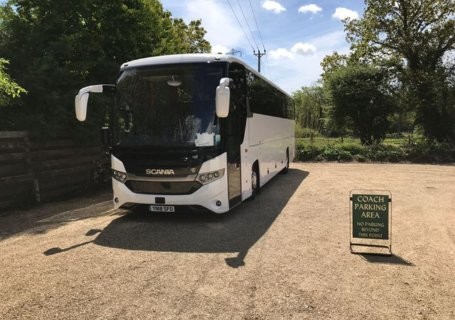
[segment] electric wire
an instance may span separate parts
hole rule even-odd
[[[255,44],[258,51],[259,51],[259,47],[257,43],[254,35],[246,17],[241,4],[240,1],[241,0],[237,0],[238,6],[239,6],[243,17],[245,21],[249,31],[254,43]]]
[[[240,21],[236,14],[234,9],[229,0],[226,0],[230,7],[241,29],[245,36],[245,37],[253,50],[253,51],[255,50],[253,45],[247,34],[244,29],[243,26]]]
[[[266,63],[263,66],[264,70],[265,68],[266,70],[269,65],[269,62],[268,55],[266,55],[266,50],[262,35],[260,30],[261,30],[258,23],[254,9],[252,5],[251,0],[248,0],[249,4],[254,20],[258,33],[263,49],[263,53],[265,53],[261,56],[265,56]],[[260,57],[261,53],[259,49],[258,50],[258,59],[260,59]]]
[[[260,40],[263,47],[263,50],[266,51],[262,36],[260,30],[256,17],[253,7],[251,3],[251,0],[249,0],[250,9],[251,9],[253,16],[256,27],[258,31],[259,37]]]

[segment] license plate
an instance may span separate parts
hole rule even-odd
[[[175,212],[175,207],[173,206],[154,205],[149,205],[151,206],[149,208],[151,212],[160,212],[171,213]]]

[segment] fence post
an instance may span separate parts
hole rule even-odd
[[[34,199],[36,203],[40,203],[41,201],[40,189],[39,184],[39,180],[38,180],[34,169],[33,162],[31,158],[31,145],[29,137],[27,132],[25,136],[24,137],[25,150],[24,150],[26,154],[27,172],[30,176],[32,180],[33,186],[33,193]]]

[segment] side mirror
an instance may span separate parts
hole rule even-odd
[[[76,118],[80,121],[86,121],[87,107],[90,92],[91,93],[103,93],[103,91],[111,92],[116,87],[113,85],[94,85],[82,88],[76,96],[75,99],[75,108]]]
[[[223,78],[220,80],[220,84],[216,89],[216,113],[219,118],[225,118],[227,117],[229,113],[230,97],[229,78]]]

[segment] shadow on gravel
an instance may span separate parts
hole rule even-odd
[[[249,250],[265,233],[276,219],[299,186],[309,173],[301,170],[290,169],[287,175],[279,175],[270,181],[253,201],[246,201],[229,213],[221,216],[210,214],[184,212],[176,214],[163,214],[149,213],[145,210],[134,210],[123,216],[112,221],[98,236],[93,243],[97,245],[130,250],[142,250],[155,251],[209,253],[238,253],[237,257],[231,258],[226,258],[226,263],[231,267],[235,268],[245,265],[244,259]]]
[[[70,222],[80,220],[92,218],[98,216],[105,215],[107,211],[113,207],[111,202],[112,196],[112,192],[109,188],[92,193],[80,196],[70,199],[45,203],[26,210],[12,210],[0,213],[0,241],[24,232],[28,234],[43,234]]]
[[[398,256],[393,254],[390,256],[371,255],[365,254],[361,254],[364,260],[365,260],[371,263],[393,264],[395,265],[414,266],[416,266],[414,264]]]
[[[51,248],[42,253],[45,254],[43,255],[49,256],[68,251],[84,246],[88,244],[93,243],[93,240],[91,240],[68,247],[64,248],[56,247]],[[90,229],[85,235],[90,237],[91,236],[95,235],[103,231],[100,229]]]

